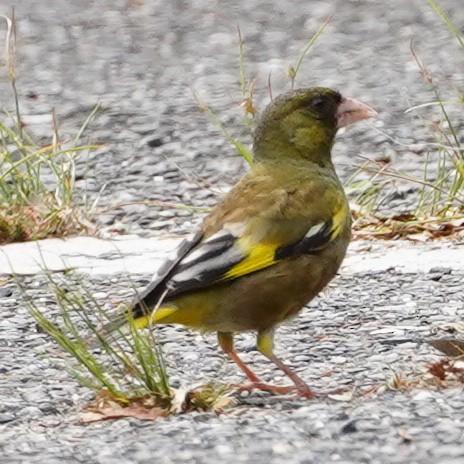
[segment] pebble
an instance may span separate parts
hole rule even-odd
[[[0,298],[8,298],[12,296],[13,294],[13,290],[10,288],[6,287],[0,287]]]
[[[15,416],[11,414],[5,413],[0,413],[0,424],[3,424],[14,421],[15,420]]]

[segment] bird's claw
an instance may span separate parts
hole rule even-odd
[[[257,390],[266,391],[278,395],[285,395],[291,393],[296,392],[296,398],[305,398],[312,399],[320,396],[314,392],[307,386],[301,387],[303,386],[281,386],[263,383],[264,382],[253,382],[251,383],[237,386],[237,391],[241,392],[245,391],[250,392],[253,390]]]

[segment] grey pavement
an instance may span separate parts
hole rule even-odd
[[[207,1],[165,0],[1,0],[0,14],[9,14],[13,4],[18,21],[17,80],[21,109],[28,130],[45,146],[51,143],[50,113],[55,110],[62,140],[70,141],[93,107],[101,100],[102,110],[84,134],[83,141],[102,145],[77,164],[77,175],[92,200],[99,197],[98,225],[126,236],[112,241],[89,238],[43,241],[40,255],[36,244],[18,244],[0,247],[0,463],[5,464],[265,463],[270,464],[461,464],[464,460],[463,382],[453,381],[432,385],[428,366],[444,357],[422,340],[431,337],[463,337],[464,272],[462,244],[444,240],[430,243],[355,241],[339,276],[295,320],[277,329],[277,352],[318,392],[345,386],[354,392],[351,397],[293,401],[256,393],[240,400],[228,414],[199,413],[175,416],[153,423],[129,419],[84,426],[78,422],[79,413],[94,393],[80,385],[66,369],[70,362],[32,320],[14,280],[18,278],[39,307],[53,319],[59,314],[46,278],[37,272],[46,264],[70,291],[77,281],[63,269],[73,267],[97,300],[109,308],[132,297],[133,287],[144,288],[166,251],[199,223],[202,215],[174,204],[209,207],[245,172],[244,164],[192,96],[193,90],[210,106],[235,136],[247,143],[251,140],[242,120],[238,64],[237,25],[245,40],[245,62],[248,75],[256,82],[256,104],[259,109],[269,101],[268,82],[270,77],[274,96],[290,87],[287,72],[313,33],[328,16],[332,17],[329,27],[305,60],[297,79],[296,86],[324,85],[337,88],[344,94],[367,102],[379,110],[379,119],[349,129],[338,137],[333,158],[343,180],[363,162],[357,155],[391,160],[392,167],[420,178],[427,154],[435,159],[433,123],[440,121],[439,107],[429,104],[437,98],[412,57],[411,46],[432,75],[441,97],[450,103],[450,116],[460,136],[464,127],[459,92],[463,87],[464,52],[426,0],[287,0]],[[220,354],[214,336],[169,326],[156,329],[173,383],[187,387],[205,381],[242,382],[242,375]],[[237,336],[237,349],[264,379],[278,383],[286,382],[255,350],[253,334]],[[408,211],[418,191],[418,185],[394,184],[383,203],[387,210]],[[463,0],[438,0],[461,33],[464,29]],[[0,108],[12,112],[14,106],[6,76],[0,72]],[[149,205],[149,201],[167,202],[164,207]],[[10,277],[11,265],[20,276]]]

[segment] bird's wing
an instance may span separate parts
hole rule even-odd
[[[165,271],[149,287],[140,298],[139,303],[148,308],[152,308],[163,298],[171,299],[182,294],[188,293],[240,278],[246,275],[259,271],[275,264],[281,260],[318,252],[330,241],[335,231],[334,222],[330,220],[309,226],[304,235],[294,242],[284,244],[266,240],[256,241],[244,232],[245,224],[226,224],[224,228],[205,239],[199,241],[186,252],[180,248],[181,253],[178,258],[167,265]]]
[[[327,195],[326,182],[319,183],[313,182],[310,188],[301,189],[299,180],[285,189],[272,185],[275,177],[265,174],[259,177],[246,177],[240,181],[223,201],[210,214],[203,222],[202,233],[197,234],[192,242],[179,248],[176,257],[163,267],[147,290],[143,292],[133,306],[132,311],[135,318],[143,315],[155,308],[163,301],[168,301],[179,296],[236,280],[274,265],[280,261],[318,252],[337,236],[346,224],[349,213],[346,202],[340,200],[336,195],[334,200]],[[306,208],[314,202],[314,198],[323,197],[328,206],[321,214],[318,208]],[[257,186],[261,196],[257,198],[251,193]],[[297,202],[297,208],[293,208],[292,202]],[[250,201],[251,197],[260,201]],[[296,209],[297,214],[291,213]]]
[[[194,234],[184,239],[172,253],[172,255],[167,257],[167,258],[153,277],[148,287],[144,291],[137,295],[134,305],[135,306],[142,302],[147,307],[157,306],[165,296],[167,288],[166,284],[172,276],[176,274],[176,269],[181,261],[185,258],[187,254],[199,244],[203,236],[203,231],[199,230]]]

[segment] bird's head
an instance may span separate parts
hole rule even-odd
[[[291,91],[278,97],[265,109],[257,125],[254,136],[254,150],[255,159],[259,161],[285,156],[295,158],[303,158],[320,164],[330,160],[330,151],[333,144],[334,137],[338,129],[373,116],[377,113],[369,106],[356,100],[344,97],[339,92],[326,88],[310,88]]]

